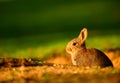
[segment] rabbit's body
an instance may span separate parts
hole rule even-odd
[[[107,56],[102,52],[94,48],[89,48],[91,49],[84,49],[76,51],[72,56],[75,56],[73,57],[72,57],[72,61],[73,65],[86,66],[91,66],[89,67],[93,66],[97,66],[104,67],[109,66],[113,66],[111,62]]]
[[[94,66],[98,66],[102,67],[113,66],[113,65],[109,58],[102,52],[101,51],[94,48],[87,49],[85,43],[85,41],[87,37],[87,30],[85,27],[80,33],[79,37],[74,39],[69,42],[66,48],[66,50],[71,56],[73,65],[84,66],[91,66],[89,67]]]

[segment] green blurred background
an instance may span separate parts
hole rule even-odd
[[[89,36],[87,40],[87,43],[88,47],[95,47],[99,49],[103,49],[116,48],[120,47],[120,6],[119,8],[120,1],[118,0],[90,0],[92,1],[86,0],[35,0],[0,0],[0,56],[19,57],[36,57],[50,55],[54,52],[60,53],[63,52],[66,45],[69,40],[77,36],[83,27],[87,27],[89,31]]]

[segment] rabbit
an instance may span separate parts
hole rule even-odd
[[[68,43],[66,47],[66,52],[71,55],[72,63],[73,65],[82,66],[89,66],[87,67],[97,66],[101,67],[101,68],[110,66],[113,67],[113,65],[111,61],[104,53],[99,50],[95,48],[86,48],[86,46],[85,41],[88,35],[88,33],[87,28],[83,28],[80,33],[78,37],[79,38],[76,38],[72,40],[69,42]]]

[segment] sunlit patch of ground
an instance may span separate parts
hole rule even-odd
[[[57,83],[55,82],[61,83],[65,82],[66,83],[72,83],[70,82],[78,83],[82,82],[83,83],[97,83],[95,82],[104,83],[119,83],[120,81],[120,50],[118,49],[111,49],[103,52],[109,57],[112,62],[114,66],[114,68],[109,67],[105,68],[95,67],[90,68],[88,67],[78,67],[71,65],[71,60],[69,56],[66,56],[57,54],[49,58],[45,59],[44,60],[50,63],[55,63],[51,65],[49,64],[45,65],[45,64],[37,66],[25,66],[25,64],[23,63],[29,64],[33,64],[35,63],[30,60],[26,61],[25,59],[21,59],[17,62],[23,64],[22,66],[17,67],[13,67],[9,64],[6,64],[10,66],[4,67],[3,67],[1,63],[0,72],[0,82],[8,83],[6,82],[15,83],[17,82],[22,83],[29,83],[27,82],[36,83],[40,82],[51,83]],[[14,62],[16,65],[16,60]],[[8,63],[10,61],[9,59]]]
[[[82,82],[86,82],[84,83],[88,82],[90,83],[99,82],[106,83],[104,82],[114,83],[112,82],[117,83],[120,81],[120,74],[119,76],[120,72],[119,73],[120,69],[106,68],[101,69],[94,67],[96,68],[82,67],[66,66],[54,65],[56,66],[49,66],[51,67],[45,66],[29,67],[25,67],[21,66],[23,67],[13,68],[8,68],[0,69],[0,75],[1,77],[0,82],[20,82],[24,83],[29,82],[45,82],[49,83],[54,82],[56,83],[57,82],[61,83],[66,82],[66,83],[73,82],[77,83]]]
[[[111,49],[106,51],[105,50],[105,54],[109,57],[113,64],[115,68],[120,68],[120,49],[115,49],[117,50],[113,49]]]

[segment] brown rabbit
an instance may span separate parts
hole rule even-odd
[[[91,48],[87,49],[86,46],[85,41],[87,37],[88,33],[86,28],[83,28],[80,33],[78,37],[79,38],[76,38],[70,41],[66,47],[66,52],[70,54],[71,56],[73,65],[84,66],[90,66],[88,67],[94,66],[98,66],[103,67],[112,66],[113,68],[113,65],[109,58],[102,52],[101,51],[94,48]]]

